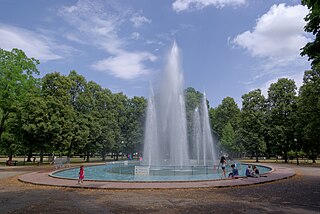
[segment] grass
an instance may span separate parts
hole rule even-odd
[[[13,157],[12,161],[17,161],[16,165],[19,166],[38,166],[39,164],[40,158],[39,156],[35,156],[35,162],[33,162],[33,157],[32,160],[31,158],[32,162],[27,162],[27,158],[21,157]],[[99,163],[104,162],[115,161],[114,159],[109,156],[106,159],[106,161],[102,161],[101,157],[90,157],[90,163]],[[86,159],[78,157],[72,157],[71,160],[71,164],[75,164],[86,163]],[[2,156],[1,158],[0,156],[0,166],[5,166],[8,159],[8,157],[6,157]],[[44,156],[42,165],[47,165],[51,164],[48,160],[48,156]],[[123,157],[119,156],[119,160],[126,160],[126,157]]]
[[[26,158],[22,157],[15,157],[14,156],[13,161],[17,161],[17,166],[38,166],[39,164],[40,157],[36,156],[36,158],[35,162],[26,162]],[[320,160],[316,160],[316,164],[312,163],[312,160],[306,159],[299,159],[300,166],[301,165],[320,166]],[[90,157],[90,163],[99,163],[113,161],[115,160],[109,156],[108,156],[105,162],[99,157]],[[259,159],[259,163],[274,163],[285,164],[284,160],[278,159],[277,161],[274,157],[273,159]],[[71,164],[75,164],[86,163],[86,159],[78,157],[72,157],[71,160]],[[242,158],[244,159],[238,159],[238,161],[246,162],[251,163],[256,163],[255,158],[251,159],[247,158]],[[2,156],[1,158],[0,156],[0,166],[5,166],[5,164],[8,159],[8,157],[6,157]],[[48,156],[45,156],[42,165],[49,165],[50,163],[48,160]],[[296,159],[288,160],[288,164],[296,164]],[[126,160],[126,157],[121,158],[121,156],[119,156],[119,160]]]
[[[320,160],[316,160],[316,163],[312,163],[312,160],[308,159],[299,159],[299,164],[302,165],[319,166],[320,168]],[[274,158],[275,159],[259,159],[259,163],[274,163],[285,164],[285,161],[281,159],[278,159],[278,160]],[[251,163],[256,163],[255,160],[255,158],[251,159],[247,159],[243,158],[245,159],[239,159],[239,161],[241,161]],[[288,164],[295,164],[296,166],[296,159],[291,159],[293,160],[288,160]]]

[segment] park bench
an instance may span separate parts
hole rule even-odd
[[[62,168],[66,166],[69,166],[70,162],[70,158],[68,157],[54,157],[53,163],[55,168],[55,169]]]

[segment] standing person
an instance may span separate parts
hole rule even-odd
[[[79,175],[78,184],[83,183],[84,175],[84,166],[82,166],[84,165],[80,166]]]
[[[226,167],[227,163],[225,158],[223,155],[220,160],[220,163],[222,171],[222,177],[223,175],[226,179]]]

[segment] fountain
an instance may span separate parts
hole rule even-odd
[[[168,62],[163,77],[159,86],[158,92],[155,96],[152,89],[151,91],[148,103],[146,123],[145,140],[143,160],[144,164],[152,166],[167,165],[184,167],[183,166],[189,165],[189,159],[187,135],[186,115],[183,85],[183,76],[181,72],[181,67],[179,57],[179,51],[175,42],[168,57]]]
[[[181,168],[192,165],[203,165],[212,164],[216,159],[209,120],[205,93],[199,107],[195,109],[193,120],[193,125],[192,142],[188,142],[187,135],[187,129],[186,112],[183,86],[184,82],[183,78],[182,69],[180,62],[179,50],[175,41],[168,56],[168,62],[166,66],[156,94],[152,87],[148,102],[145,137],[143,159],[143,164],[150,166],[176,166]],[[189,145],[192,150],[189,155]]]
[[[205,93],[203,94],[202,99],[198,106],[193,112],[192,123],[191,137],[188,142],[186,111],[183,84],[183,76],[179,56],[179,50],[175,42],[168,56],[168,62],[158,86],[151,86],[146,115],[146,124],[143,155],[143,161],[137,161],[109,162],[104,165],[86,166],[86,180],[121,181],[148,181],[152,182],[161,181],[177,181],[208,180],[221,179],[221,173],[217,167],[218,163],[215,151],[215,145],[213,140],[209,121],[207,101]],[[78,168],[57,171],[51,174],[53,177],[77,179],[78,173]],[[237,166],[242,176],[245,175],[246,166],[239,163]],[[259,166],[260,172],[264,173],[271,170],[270,168]],[[231,171],[230,167],[227,167],[227,171]]]

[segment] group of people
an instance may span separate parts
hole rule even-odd
[[[225,157],[223,155],[220,160],[220,164],[219,165],[221,166],[222,172],[222,176],[226,178],[226,170],[227,162]],[[232,169],[232,170],[228,175],[229,178],[237,178],[239,177],[239,173],[237,168],[236,168],[235,164],[231,164],[230,166]]]
[[[246,170],[246,176],[249,177],[260,177],[260,173],[258,168],[254,165],[251,168],[251,164],[250,166],[249,164]],[[226,170],[227,162],[225,157],[223,155],[220,160],[220,162],[219,166],[221,167],[222,171],[222,177],[226,178]],[[228,175],[228,178],[239,178],[239,173],[238,169],[237,169],[235,164],[231,164],[230,166],[232,170],[231,171]]]
[[[249,177],[260,177],[260,173],[258,168],[254,165],[251,167],[251,165],[248,165],[246,171],[246,176]]]

